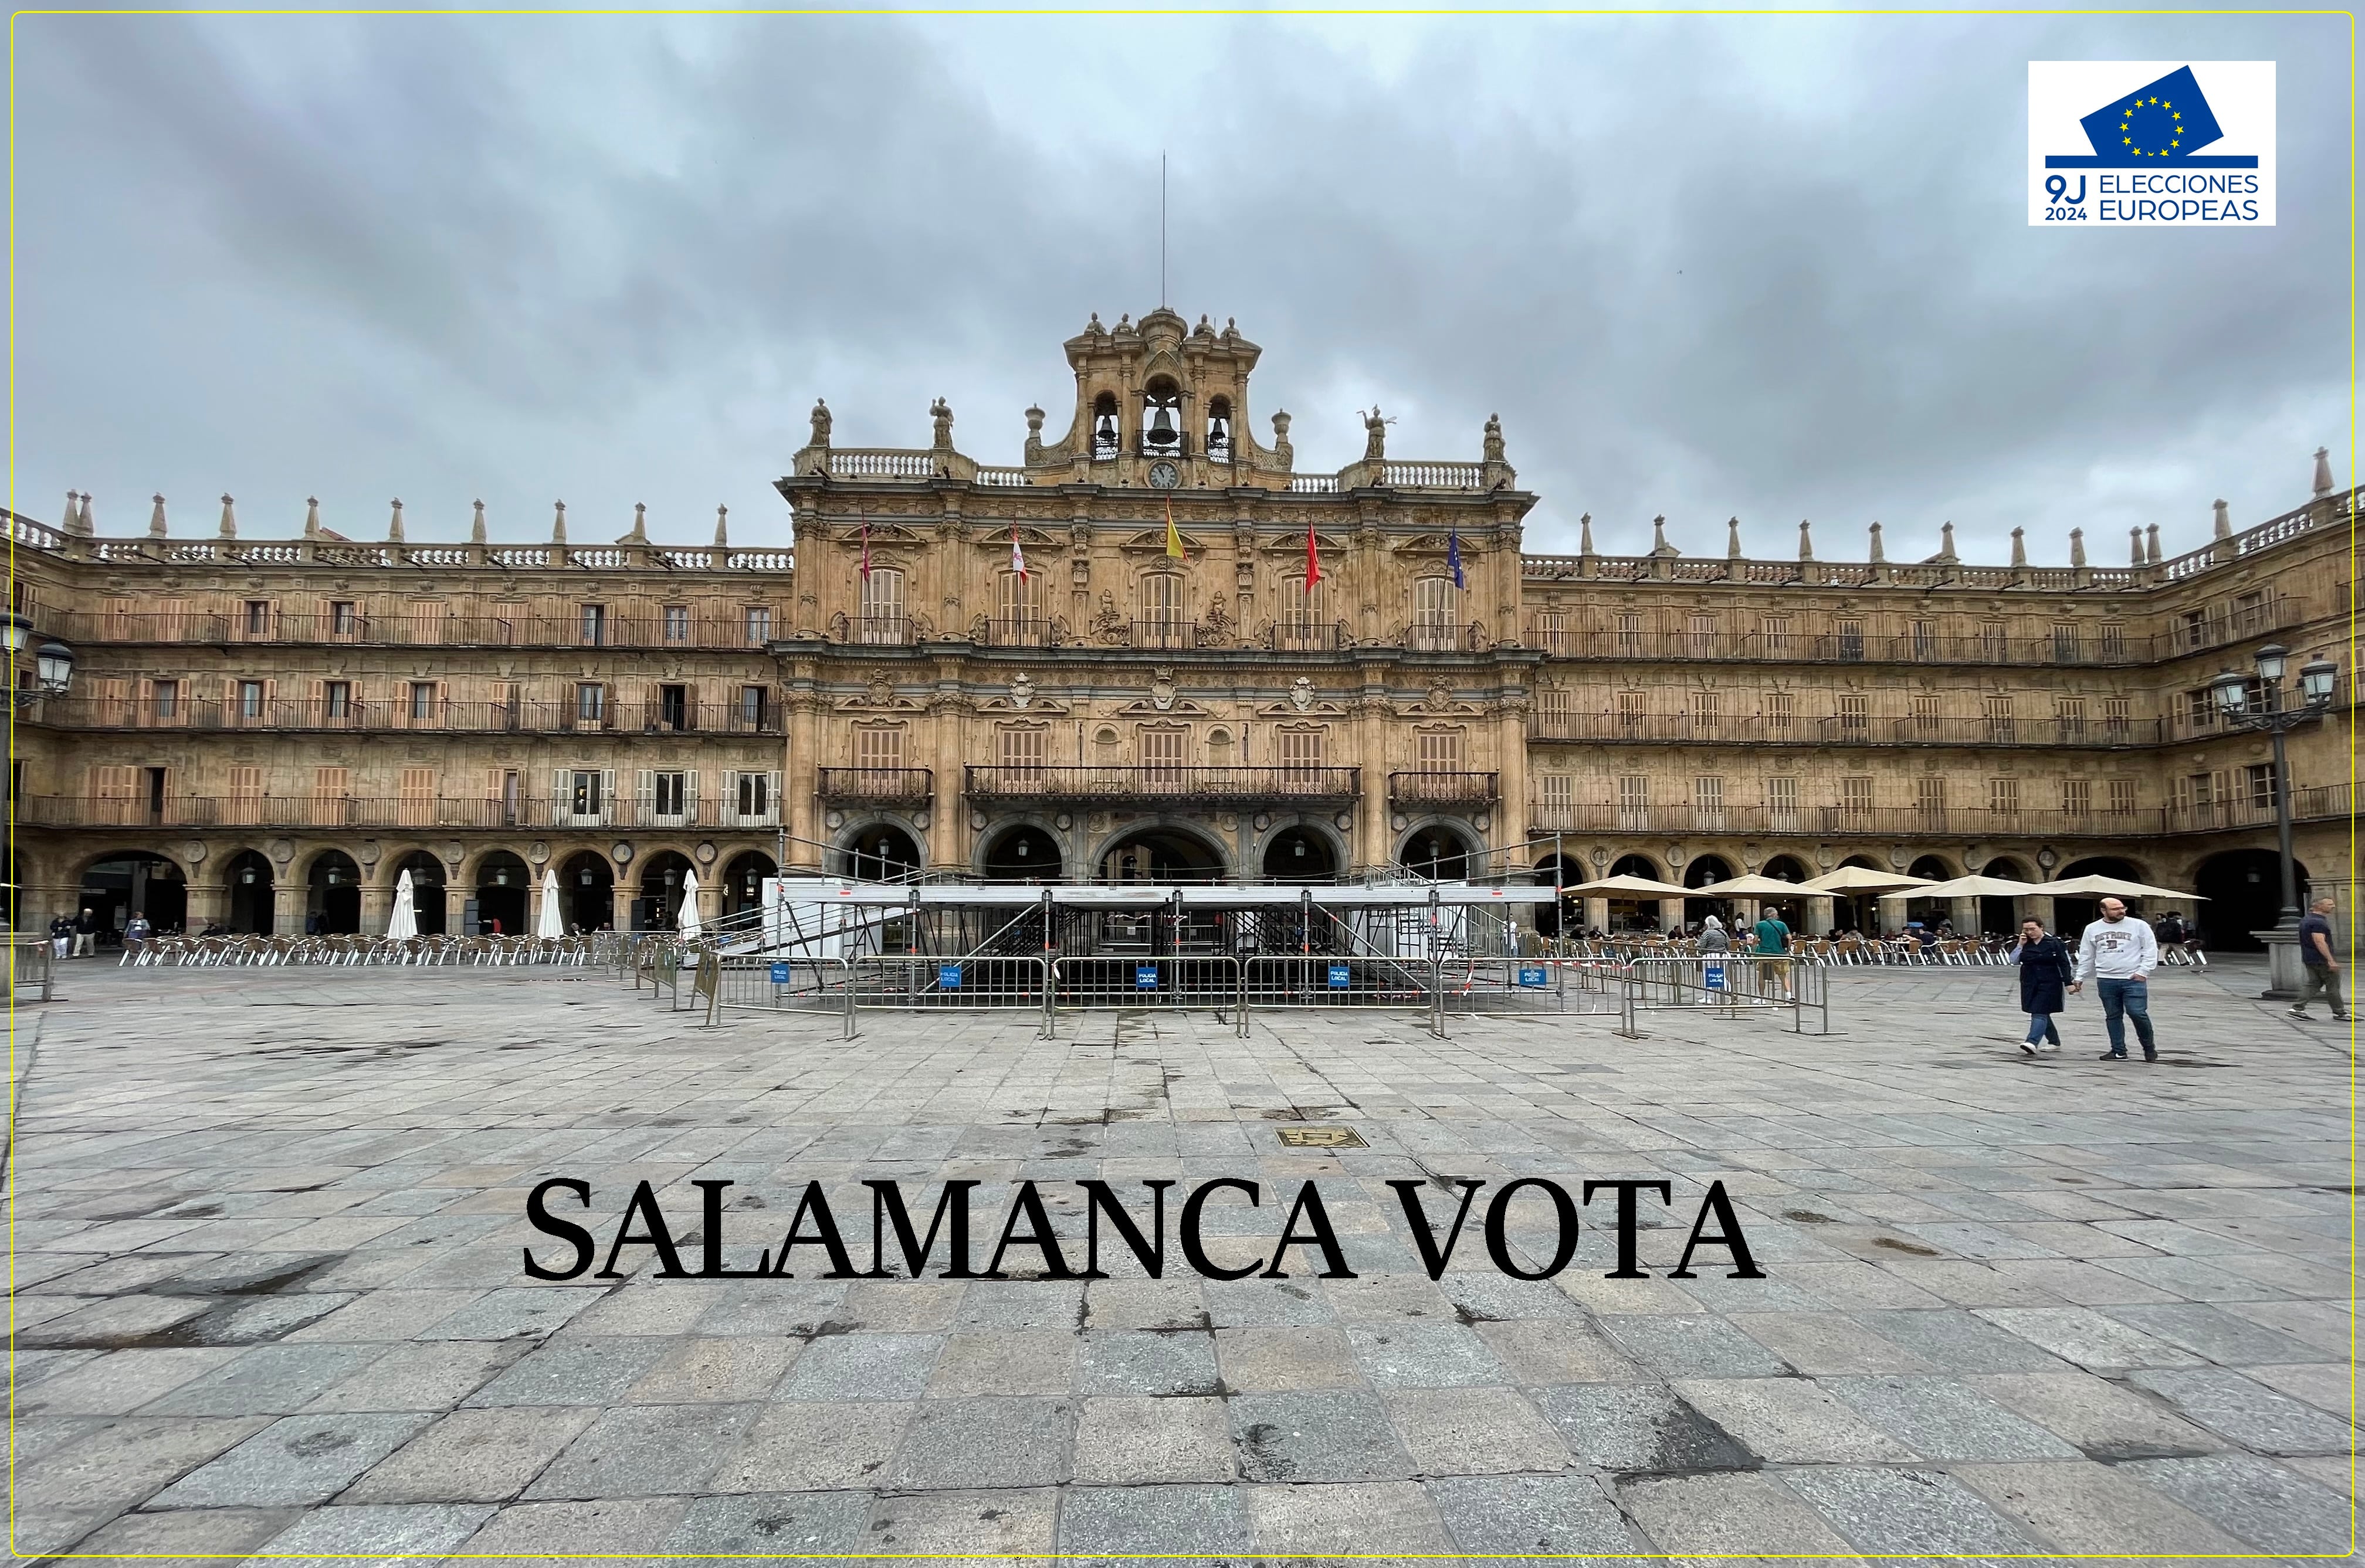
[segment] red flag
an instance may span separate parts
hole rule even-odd
[[[1309,593],[1317,586],[1321,579],[1315,528],[1313,522],[1309,521],[1306,536],[1306,582]]]
[[[1017,525],[1014,522],[1011,532],[1012,554],[1012,570],[1024,581],[1029,577],[1019,538]]]

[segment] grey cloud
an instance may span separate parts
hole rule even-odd
[[[1157,152],[1173,154],[1175,306],[1229,317],[1266,347],[1252,419],[1290,407],[1302,466],[1332,467],[1361,450],[1351,410],[1375,398],[1402,417],[1392,445],[1412,455],[1474,456],[1481,420],[1500,412],[1524,483],[1542,493],[1530,543],[1565,549],[1587,510],[1604,548],[1639,547],[1660,511],[1686,548],[1716,553],[1734,512],[1754,553],[1787,554],[1807,515],[1827,554],[1853,553],[1876,516],[1902,558],[1953,518],[1967,548],[1999,554],[2015,523],[2053,560],[2072,525],[2109,561],[2129,524],[2161,521],[2172,546],[2197,543],[2216,494],[2253,520],[2303,499],[2307,453],[2346,424],[2344,157],[2335,117],[2298,109],[2344,93],[2336,21],[2292,18],[1477,21],[1393,28],[1214,18],[1181,23],[861,19],[263,21],[30,17],[19,22],[20,506],[74,485],[96,492],[107,527],[136,529],[151,488],[174,494],[178,528],[203,530],[226,487],[253,532],[291,528],[313,492],[347,532],[376,533],[399,493],[418,537],[458,533],[480,494],[503,535],[538,535],[561,494],[582,538],[623,531],[639,498],[666,532],[696,538],[725,500],[742,540],[779,537],[784,510],[768,491],[823,392],[845,443],[919,444],[930,397],[952,398],[965,451],[1012,461],[1030,399],[1065,415],[1060,342],[1084,320],[1154,304]],[[2031,58],[2278,58],[2282,226],[2268,231],[2053,235],[2022,221],[2025,61]]]

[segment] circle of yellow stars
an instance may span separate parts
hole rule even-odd
[[[2138,95],[2124,105],[2121,126],[2123,146],[2135,157],[2167,157],[2180,146],[2183,130],[2180,112],[2174,110],[2172,102],[2154,95],[2147,98]],[[2136,135],[2152,141],[2159,130],[2167,133],[2166,146],[2146,148],[2136,144]]]

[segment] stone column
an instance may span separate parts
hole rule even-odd
[[[186,926],[191,935],[203,930],[208,922],[226,924],[229,916],[229,889],[209,858],[206,865],[192,868],[186,884],[187,895]]]
[[[1803,910],[1804,935],[1818,938],[1831,936],[1834,924],[1834,900],[1829,896],[1819,897],[1810,896],[1804,900]]]
[[[1956,936],[1972,936],[1979,934],[1980,901],[1976,897],[1956,898],[1949,901],[1949,917]]]
[[[785,851],[790,867],[823,869],[822,852],[813,846],[821,836],[816,809],[819,712],[820,700],[814,693],[803,692],[790,696],[790,716],[782,772],[789,839]]]
[[[1663,932],[1671,934],[1680,929],[1685,920],[1684,909],[1685,901],[1682,897],[1658,900],[1660,927]]]
[[[1608,900],[1605,897],[1585,897],[1579,901],[1582,910],[1581,919],[1586,929],[1607,931],[1608,921]]]
[[[2026,895],[2015,899],[2015,921],[2038,920],[2046,932],[2061,935],[2056,929],[2057,910],[2055,899],[2049,895]]]

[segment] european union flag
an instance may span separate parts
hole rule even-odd
[[[1450,577],[1456,590],[1466,587],[1458,545],[1458,529],[1450,528],[1447,566]]]
[[[2223,132],[2190,66],[2181,67],[2083,118],[2079,122],[2095,151],[2093,156],[2047,155],[2047,168],[2153,168],[2164,162],[2188,167],[2257,169],[2259,161],[2255,155],[2194,156],[2196,150],[2222,140]]]

